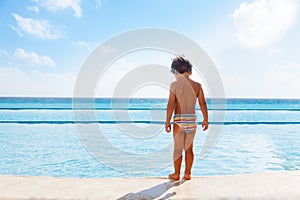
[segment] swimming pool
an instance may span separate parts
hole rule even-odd
[[[172,164],[166,156],[157,157],[156,162],[161,166],[145,172],[133,170],[129,167],[116,156],[111,156],[110,148],[104,145],[101,149],[103,155],[112,157],[113,165],[91,155],[86,147],[74,121],[71,98],[0,98],[0,173],[5,174],[67,177],[136,177],[165,176],[172,171]],[[300,100],[266,99],[227,99],[226,109],[215,112],[225,112],[225,125],[212,123],[211,126],[222,126],[222,132],[217,143],[206,157],[201,157],[200,153],[206,134],[199,129],[194,142],[195,158],[192,175],[218,175],[255,173],[284,170],[300,170]],[[146,156],[172,144],[172,135],[165,133],[163,125],[166,99],[133,99],[128,108],[123,106],[124,100],[120,100],[120,106],[117,110],[110,107],[111,99],[95,99],[95,105],[96,109],[95,113],[96,119],[104,123],[95,123],[101,128],[103,135],[113,147],[129,154]],[[115,115],[121,116],[127,113],[130,117],[129,121],[122,122],[120,127],[116,121]],[[85,130],[89,130],[95,122],[83,124]],[[135,130],[144,130],[132,135],[126,134],[123,128],[128,129],[130,133],[135,133]],[[148,163],[141,163],[140,167],[147,169]],[[151,120],[157,122],[148,127]],[[170,152],[165,152],[167,156],[171,158]],[[137,122],[133,127],[132,121]],[[210,109],[210,100],[207,105]],[[142,129],[136,129],[137,125]]]

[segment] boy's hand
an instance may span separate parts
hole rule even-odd
[[[171,132],[171,123],[170,122],[166,122],[165,129],[167,133]]]
[[[208,121],[207,120],[203,120],[202,125],[203,132],[204,130],[205,132],[208,128]]]

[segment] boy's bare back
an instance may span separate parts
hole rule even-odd
[[[175,97],[175,110],[174,114],[183,114],[181,113],[188,114],[196,114],[195,109],[196,101],[198,97],[201,92],[200,90],[202,90],[201,85],[200,83],[194,81],[187,77],[183,76],[177,79],[177,81],[173,82],[171,85],[171,91],[174,93]]]

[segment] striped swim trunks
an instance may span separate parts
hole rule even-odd
[[[191,132],[195,130],[197,126],[197,115],[195,114],[176,114],[175,116],[174,114],[173,120],[175,124],[179,125],[182,130],[186,133],[187,133]]]

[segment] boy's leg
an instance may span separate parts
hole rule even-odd
[[[190,180],[191,178],[191,170],[193,163],[194,158],[193,147],[193,143],[196,131],[192,131],[194,132],[186,133],[185,136],[185,142],[184,146],[185,152],[185,173],[184,177],[186,180]]]
[[[175,170],[174,174],[170,174],[169,177],[173,179],[178,180],[180,179],[180,171],[182,159],[182,152],[184,148],[184,135],[183,131],[181,131],[178,127],[174,126],[174,131],[173,135],[174,143],[174,150],[173,154],[174,170]]]

